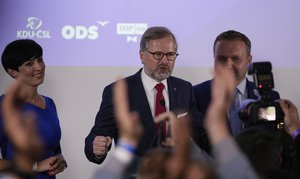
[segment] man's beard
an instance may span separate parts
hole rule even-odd
[[[157,70],[155,71],[149,72],[150,77],[159,82],[164,80],[168,78],[171,74],[171,71],[167,70],[164,71],[166,72],[161,72],[160,74]]]

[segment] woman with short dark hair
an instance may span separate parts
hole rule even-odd
[[[61,130],[55,104],[51,98],[38,93],[38,87],[43,83],[45,74],[45,64],[43,60],[43,51],[41,46],[33,40],[25,39],[20,40],[16,40],[8,44],[5,48],[2,55],[2,64],[6,72],[13,78],[18,81],[20,86],[18,99],[22,102],[21,109],[22,114],[29,112],[34,115],[37,133],[41,139],[43,147],[43,151],[33,166],[33,170],[36,174],[36,178],[41,179],[54,179],[56,174],[62,172],[67,167],[67,163],[61,153],[60,141],[61,137]],[[18,148],[14,146],[13,142],[9,135],[5,131],[5,125],[2,113],[0,111],[0,145],[2,157],[0,161],[0,169],[4,170],[5,166],[19,166],[11,164],[17,152],[20,152]],[[2,102],[4,95],[0,96],[0,97],[0,105]]]

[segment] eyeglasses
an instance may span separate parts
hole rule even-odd
[[[172,52],[164,53],[160,51],[158,51],[152,52],[146,49],[147,52],[153,55],[153,58],[156,60],[161,60],[166,54],[166,58],[170,61],[174,61],[177,57],[179,54],[176,52]]]

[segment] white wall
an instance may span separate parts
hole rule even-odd
[[[57,179],[76,179],[91,178],[96,169],[101,166],[89,162],[84,155],[84,140],[93,124],[95,116],[100,106],[102,91],[105,86],[114,81],[120,76],[124,77],[134,73],[140,68],[136,67],[47,67],[46,72],[46,78],[44,83],[40,88],[39,93],[52,97],[56,103],[63,135],[61,141],[63,152],[69,166],[66,171],[58,175]],[[275,89],[279,91],[282,98],[286,98],[290,99],[296,104],[299,109],[300,105],[300,86],[297,82],[293,80],[300,76],[300,72],[299,68],[275,68],[273,70],[275,81]],[[211,78],[211,69],[198,67],[197,68],[187,67],[175,67],[174,76],[189,80],[193,85]],[[5,89],[12,80],[1,67],[0,69],[0,93],[4,93]]]

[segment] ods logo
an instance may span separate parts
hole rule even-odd
[[[93,40],[97,39],[99,35],[98,32],[98,27],[96,26],[91,26],[87,27],[78,25],[79,26],[75,26],[67,25],[63,27],[61,32],[63,37],[66,39],[88,39]]]

